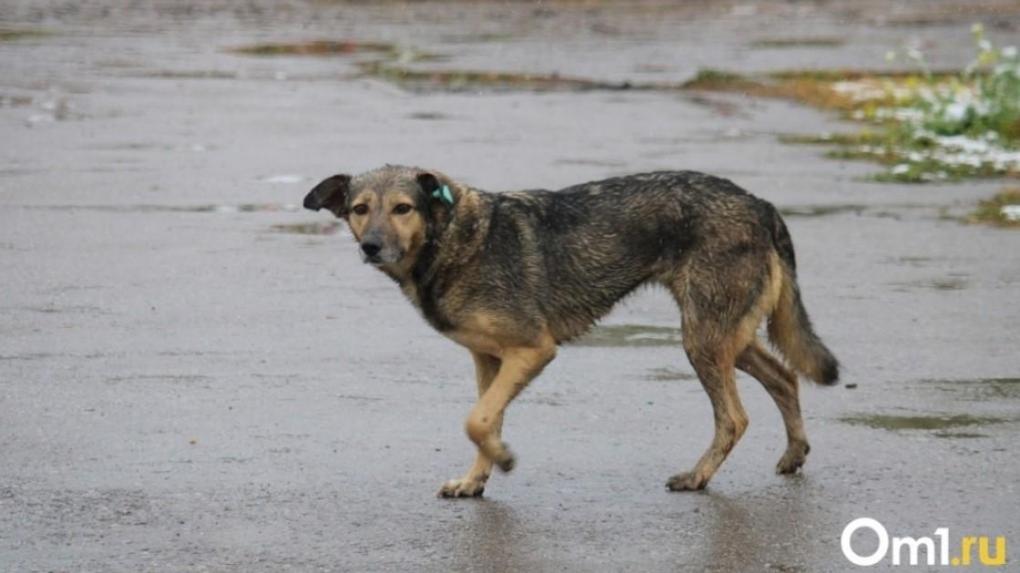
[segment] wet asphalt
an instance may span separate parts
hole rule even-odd
[[[542,72],[617,81],[680,81],[707,67],[746,72],[792,68],[883,67],[883,53],[914,41],[949,67],[967,62],[971,21],[989,22],[992,36],[1016,38],[1020,15],[1009,3],[842,3],[538,4],[138,3],[2,2],[0,28],[34,31],[0,46],[0,571],[853,571],[840,549],[840,532],[854,517],[875,517],[894,535],[921,536],[947,526],[954,544],[963,535],[1007,536],[1011,568],[1020,542],[1017,439],[1020,431],[1020,233],[960,223],[974,203],[1005,185],[1001,180],[917,186],[870,183],[871,165],[825,159],[821,149],[779,144],[776,135],[854,129],[831,115],[787,102],[723,95],[626,91],[414,90],[359,74],[355,62],[371,55],[253,57],[228,51],[255,42],[342,39],[391,42],[446,57],[417,67]],[[613,175],[657,169],[697,169],[726,177],[783,208],[796,245],[802,291],[817,329],[846,367],[841,386],[801,388],[811,454],[801,476],[781,477],[772,472],[786,442],[777,410],[754,380],[738,382],[752,425],[704,493],[668,494],[665,478],[692,465],[711,439],[711,408],[672,334],[679,313],[665,293],[648,289],[624,301],[589,344],[570,345],[509,410],[504,436],[519,456],[515,471],[492,478],[483,500],[435,499],[439,484],[464,472],[474,455],[461,427],[474,399],[473,367],[468,353],[429,329],[386,277],[361,264],[347,230],[297,207],[307,189],[327,174],[362,171],[387,162],[434,167],[483,189],[552,188]],[[754,40],[834,36],[837,46],[752,47]]]

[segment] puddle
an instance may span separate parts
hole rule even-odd
[[[645,378],[648,380],[655,381],[669,382],[674,381],[689,381],[698,379],[696,375],[692,372],[682,371],[664,367],[650,369]]]
[[[922,283],[922,286],[936,290],[950,291],[961,290],[967,287],[967,282],[965,280],[957,278],[948,278],[944,279],[935,279],[926,283]]]
[[[217,79],[230,80],[239,79],[238,72],[217,70],[158,70],[154,71],[148,71],[137,74],[143,78],[166,79]]]
[[[932,387],[937,391],[951,393],[954,399],[961,399],[975,401],[995,401],[1005,399],[1020,400],[1020,378],[986,378],[967,380],[953,380],[941,379],[921,380],[921,386]]]
[[[144,375],[122,376],[109,377],[105,379],[105,383],[112,384],[140,382],[150,382],[176,384],[187,384],[209,382],[213,378],[203,375],[179,374],[155,374],[153,375]]]
[[[395,83],[406,88],[454,91],[485,89],[502,90],[553,91],[610,90],[636,89],[630,82],[608,82],[549,74],[502,72],[478,70],[422,69],[406,67],[409,63],[448,60],[446,56],[439,55],[387,43],[375,42],[317,40],[297,43],[269,43],[244,46],[228,49],[232,53],[259,56],[313,56],[374,54],[378,57],[358,63],[362,74]],[[181,72],[170,72],[158,77],[196,77],[192,75],[181,76]],[[414,119],[440,119],[437,117],[418,117]],[[649,90],[657,86],[643,86]],[[211,77],[206,74],[197,77]]]
[[[0,27],[0,42],[5,42],[44,37],[49,35],[51,33],[43,30],[24,28],[10,28]]]
[[[97,306],[83,305],[55,306],[51,304],[44,306],[32,306],[20,307],[20,310],[43,314],[84,314],[88,315],[105,314],[111,314],[106,310]]]
[[[985,438],[989,435],[980,433],[966,432],[935,432],[933,435],[938,438],[949,439],[968,439]]]
[[[866,210],[866,206],[858,204],[846,204],[844,205],[813,205],[778,208],[780,214],[785,217],[821,217],[849,213],[860,214]]]
[[[627,162],[616,160],[605,160],[578,158],[564,158],[554,160],[553,164],[564,165],[572,165],[591,166],[617,168],[625,167]]]
[[[85,149],[103,151],[156,151],[160,152],[169,151],[181,151],[204,152],[217,148],[214,146],[201,143],[197,143],[178,145],[150,142],[121,142],[115,143],[92,145],[85,147]]]
[[[377,397],[364,395],[350,394],[336,394],[335,397],[341,400],[344,400],[360,402],[377,402],[384,401],[384,398]]]
[[[949,291],[957,291],[966,289],[968,285],[967,281],[961,278],[953,277],[946,277],[927,280],[912,281],[906,282],[899,282],[889,283],[895,287],[899,287],[895,290],[902,291],[921,289],[924,290]]]
[[[41,173],[45,170],[40,169],[18,168],[0,168],[0,177],[17,177]]]
[[[228,49],[229,52],[240,54],[258,56],[285,56],[289,55],[310,56],[349,55],[365,53],[393,53],[398,52],[398,48],[393,44],[378,42],[313,40],[304,42],[288,43],[264,43],[242,46]]]
[[[930,266],[938,259],[932,257],[920,256],[901,256],[899,257],[891,257],[884,260],[887,263],[897,265],[903,265],[918,268]]]
[[[436,112],[415,112],[406,116],[410,119],[419,120],[433,121],[450,119],[450,116],[442,113]]]
[[[792,37],[790,38],[769,38],[756,40],[751,42],[750,46],[756,48],[774,49],[791,48],[803,48],[801,47],[814,48],[839,47],[846,43],[844,40],[834,37]]]
[[[445,43],[481,43],[503,41],[514,39],[514,34],[505,32],[493,32],[485,33],[478,33],[452,34],[441,36],[441,40]]]
[[[740,117],[747,118],[751,117],[748,113],[744,112],[741,106],[731,101],[715,97],[709,97],[704,94],[693,93],[685,96],[685,100],[693,104],[705,107],[721,117]]]
[[[316,222],[289,224],[278,224],[271,227],[274,232],[291,234],[308,235],[332,235],[339,231],[341,227],[340,222],[331,221],[327,222]]]
[[[359,66],[364,75],[374,77],[395,83],[408,89],[458,91],[488,89],[498,91],[531,91],[538,92],[561,91],[614,91],[638,89],[657,89],[654,85],[637,85],[627,81],[619,82],[609,82],[577,77],[563,76],[556,74],[542,74],[469,70],[426,70],[395,65],[384,61],[363,62]]]
[[[63,358],[82,359],[90,360],[97,359],[106,358],[110,356],[109,354],[97,353],[81,354],[59,353],[38,352],[34,353],[27,353],[7,355],[0,355],[0,361],[37,361]]]
[[[23,354],[0,355],[0,361],[31,361],[44,360],[61,355],[50,353],[25,353]]]
[[[841,421],[853,425],[864,426],[875,429],[881,429],[893,431],[912,430],[938,431],[977,426],[986,426],[1006,422],[1004,418],[971,416],[967,414],[951,415],[924,415],[908,416],[875,414],[844,417]]]
[[[670,346],[680,347],[681,341],[681,333],[679,328],[630,324],[622,325],[601,325],[594,328],[587,334],[570,343],[575,346],[598,347],[637,347]]]

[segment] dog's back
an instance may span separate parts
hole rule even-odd
[[[573,186],[557,191],[535,191],[488,195],[492,208],[488,242],[493,254],[507,250],[507,256],[493,257],[505,264],[505,273],[519,272],[522,289],[517,295],[537,298],[538,306],[561,342],[582,333],[634,289],[646,283],[660,283],[670,288],[690,278],[711,280],[716,271],[748,257],[766,264],[769,252],[778,252],[777,243],[783,241],[781,258],[793,268],[792,246],[782,226],[782,240],[776,237],[782,222],[774,208],[725,179],[688,171],[663,171],[615,178]],[[706,259],[707,268],[688,268],[692,257]],[[759,277],[749,276],[742,279],[752,283]]]

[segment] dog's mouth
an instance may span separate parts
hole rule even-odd
[[[377,267],[383,266],[389,264],[394,264],[400,261],[402,257],[402,253],[392,253],[387,255],[386,253],[379,253],[370,256],[363,254],[362,257],[364,263]]]

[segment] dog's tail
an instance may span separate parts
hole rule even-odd
[[[772,213],[772,234],[773,242],[780,259],[779,266],[782,274],[780,292],[776,306],[768,320],[768,333],[770,341],[783,355],[795,371],[821,385],[835,385],[839,375],[839,362],[814,331],[810,319],[801,299],[796,277],[796,264],[792,240],[784,222],[774,207],[768,205]]]

